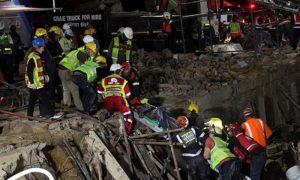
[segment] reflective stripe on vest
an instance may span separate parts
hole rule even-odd
[[[243,123],[245,130],[246,130],[245,133],[247,135],[250,137],[259,144],[263,147],[266,147],[266,138],[264,122],[260,119],[252,118],[254,119],[250,119]]]
[[[119,37],[115,37],[113,38],[114,44],[113,42],[112,56],[113,64],[116,64],[118,60],[119,50],[120,46],[119,48],[120,44],[119,41]],[[125,59],[128,63],[130,59],[131,50],[132,42],[131,40],[127,40],[126,49],[126,55],[125,53],[126,57],[125,58],[127,59]]]
[[[211,153],[211,157],[210,157],[212,164],[211,162],[211,167],[212,169],[216,169],[224,159],[231,157],[235,157],[235,155],[231,153],[228,147],[227,148],[228,144],[220,138],[218,137],[212,136],[212,138],[214,142],[215,145],[214,146],[210,153]]]
[[[66,57],[65,57],[61,60],[59,64],[63,66],[71,71],[73,71],[80,65],[80,61],[78,60],[77,55],[79,51],[84,51],[84,47],[81,47],[77,49],[70,52],[66,54]]]
[[[76,70],[80,71],[86,74],[87,80],[90,83],[94,81],[96,79],[97,75],[97,68],[99,67],[98,63],[95,62],[90,60],[87,60],[84,64],[75,69]]]
[[[12,54],[12,48],[8,46],[10,46],[9,40],[9,36],[8,34],[4,34],[2,39],[0,39],[0,45],[3,45],[3,47],[1,47],[1,53],[6,54]]]
[[[31,52],[28,56],[27,66],[28,66],[29,61],[32,60],[34,61],[35,66],[33,70],[33,84],[29,81],[29,79],[28,75],[29,74],[25,73],[25,78],[26,84],[28,88],[33,88],[33,85],[38,89],[43,88],[44,86],[44,69],[42,61],[38,55],[34,52]],[[26,73],[27,72],[27,68],[26,66]]]
[[[186,148],[188,146],[197,142],[195,130],[194,128],[190,128],[190,129],[184,131],[179,133],[179,134],[176,135],[176,137],[180,143],[182,143],[184,148]]]
[[[182,153],[182,156],[185,157],[194,157],[200,155],[200,154],[202,150],[202,148],[200,149],[195,153]]]

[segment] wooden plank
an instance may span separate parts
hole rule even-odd
[[[108,171],[114,179],[130,180],[128,179],[130,179],[126,173],[112,154],[95,132],[91,130],[90,132],[89,130],[89,135],[84,138],[86,139],[84,139],[87,144],[89,150],[90,149],[93,153],[94,151],[95,157],[93,158],[98,158],[106,167]]]

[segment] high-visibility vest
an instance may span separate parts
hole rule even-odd
[[[215,170],[220,164],[224,159],[232,157],[232,158],[236,156],[232,153],[231,152],[227,146],[228,146],[228,143],[227,143],[220,138],[215,136],[211,136],[214,142],[214,145],[213,150],[212,148],[210,152],[211,156],[210,155],[211,163],[211,168]]]
[[[1,49],[1,53],[4,54],[12,54],[12,48],[8,45],[10,45],[9,38],[10,35],[9,35],[5,33],[5,35],[4,33],[0,39],[0,45],[2,45]]]
[[[229,26],[230,26],[230,33],[231,37],[237,37],[241,36],[240,25],[238,22],[231,22]]]
[[[104,98],[112,96],[122,96],[126,103],[126,105],[128,105],[127,103],[125,91],[124,89],[127,83],[128,83],[127,80],[120,76],[116,74],[111,74],[113,75],[108,76],[103,79],[102,78],[101,84],[104,90],[103,93]]]
[[[262,121],[261,119],[253,118],[248,118],[247,121],[242,124],[242,128],[245,129],[245,135],[249,136],[250,137],[263,147],[265,148],[267,144],[266,140],[272,135],[272,131],[267,124]]]
[[[91,60],[87,60],[86,62],[85,60],[85,63],[75,69],[75,71],[80,71],[84,73],[85,75],[86,73],[87,81],[90,83],[94,81],[97,77],[97,68],[99,67],[98,63],[95,62]]]
[[[33,70],[33,82],[32,84],[29,80],[28,74],[26,73],[25,74],[25,81],[28,88],[33,88],[33,84],[37,89],[43,88],[45,83],[44,78],[44,68],[43,63],[39,55],[38,56],[35,52],[31,52],[28,56],[28,58],[27,65],[28,66],[29,61],[33,60],[35,65],[34,69]],[[27,72],[27,67],[26,68],[26,72]]]
[[[80,67],[80,62],[77,57],[78,52],[80,51],[84,51],[84,47],[81,47],[77,49],[70,52],[61,60],[59,64],[63,66],[71,71],[74,71],[79,65]]]
[[[192,144],[197,143],[196,133],[194,128],[189,128],[191,129],[188,129],[176,135],[177,140],[181,143],[183,144],[183,148],[185,148]]]
[[[120,46],[119,37],[114,37],[113,39],[114,45],[113,43],[112,56],[113,64],[116,64],[118,60],[119,50]],[[127,40],[126,45],[126,52],[125,56],[126,56],[125,58],[126,62],[129,62],[131,53],[132,46],[132,42],[131,40]]]
[[[171,33],[172,29],[171,28],[171,23],[173,22],[169,21],[169,22],[164,21],[163,24],[163,32],[167,33]]]

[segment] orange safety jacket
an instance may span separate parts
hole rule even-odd
[[[245,135],[249,136],[250,137],[263,147],[266,148],[267,144],[266,140],[272,135],[272,131],[268,125],[263,121],[261,119],[255,118],[248,118],[242,125],[242,127],[245,131]]]

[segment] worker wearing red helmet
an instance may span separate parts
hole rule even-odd
[[[138,102],[139,101],[140,91],[140,72],[135,68],[131,66],[129,62],[126,62],[122,63],[122,77],[123,77],[128,81],[129,87],[132,93],[131,97],[132,97],[131,101],[133,104]]]
[[[259,160],[253,158],[252,161],[254,167],[259,168],[264,168],[258,166],[264,166],[261,161],[265,162],[267,157],[266,154],[267,139],[272,135],[272,131],[270,127],[267,124],[267,123],[260,119],[255,117],[254,116],[253,110],[248,107],[244,109],[243,113],[246,120],[242,125],[241,127],[245,130],[245,135],[249,136],[251,138],[255,141],[263,148],[263,152],[260,155],[260,156]],[[260,179],[261,174],[255,174],[255,179]]]
[[[265,151],[263,147],[262,147],[250,137],[245,135],[243,130],[239,123],[234,122],[236,123],[231,123],[228,127],[228,133],[230,141],[229,141],[233,146],[233,150],[240,160],[250,164],[250,178],[254,180],[260,180],[261,178],[261,174],[263,170],[265,162],[266,162]]]
[[[110,70],[113,74],[108,76],[103,79],[102,80],[97,92],[103,96],[104,100],[104,107],[107,111],[111,113],[116,110],[117,110],[123,114],[125,122],[125,127],[127,134],[131,134],[133,129],[133,120],[131,111],[128,104],[127,99],[131,94],[128,84],[127,80],[120,76],[122,67],[120,64],[112,64],[110,68]]]

